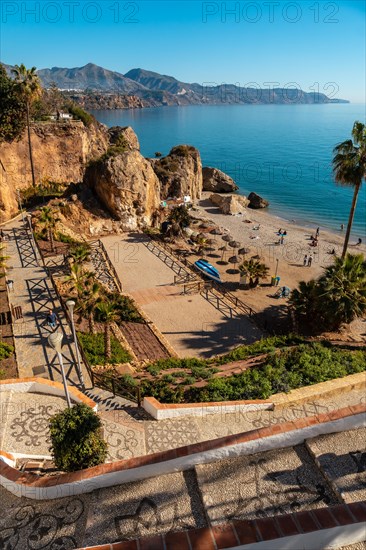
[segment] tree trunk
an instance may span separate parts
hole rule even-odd
[[[95,334],[95,328],[94,315],[94,311],[91,311],[89,314],[89,330],[90,334]]]
[[[27,125],[28,137],[29,153],[31,169],[32,179],[32,186],[34,187],[36,186],[34,168],[33,161],[32,146],[31,142],[30,123],[29,103],[27,100],[27,112],[26,110],[27,118]]]
[[[345,237],[343,249],[341,259],[344,260],[346,255],[351,231],[355,212],[358,196],[359,191],[361,186],[361,184],[356,184],[354,187],[354,191],[351,208]]]
[[[105,357],[107,361],[110,360],[111,356],[111,342],[110,323],[108,322],[106,322],[105,327]]]
[[[51,228],[49,228],[48,233],[49,231],[49,236],[51,251],[54,252],[54,246],[53,229]]]

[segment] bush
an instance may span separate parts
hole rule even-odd
[[[91,408],[84,404],[77,404],[58,413],[50,420],[50,425],[51,445],[50,450],[54,460],[56,468],[62,471],[69,472],[76,471],[95,466],[104,462],[107,455],[107,444],[102,437],[101,432],[101,422],[99,417]]]
[[[82,121],[84,125],[88,127],[94,124],[95,120],[93,116],[85,111],[80,107],[74,104],[71,104],[68,108],[69,111],[73,116],[75,118]]]
[[[102,365],[106,364],[104,341],[104,333],[91,334],[78,332],[78,338],[88,361],[91,366]],[[111,364],[116,364],[125,363],[131,360],[130,354],[124,349],[116,338],[112,336],[111,338],[112,356],[108,363]]]
[[[0,342],[0,361],[4,359],[8,358],[14,353],[14,349],[13,346]]]

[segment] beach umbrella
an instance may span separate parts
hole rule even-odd
[[[230,234],[226,234],[222,236],[222,240],[226,242],[229,242],[233,240],[233,238]]]
[[[206,240],[206,244],[212,247],[214,245],[216,245],[216,240],[214,239],[209,238]]]
[[[204,229],[208,229],[212,227],[212,224],[210,224],[206,222],[205,222],[201,224],[200,227],[200,228]]]
[[[233,240],[232,240],[228,243],[231,248],[236,249],[240,248],[241,244],[240,242]]]
[[[211,234],[216,235],[221,235],[224,233],[217,227],[216,227],[210,231]]]
[[[234,270],[233,270],[236,274],[238,271],[237,269],[236,271],[236,266],[241,260],[241,258],[237,255],[233,255],[235,256],[230,257],[228,261],[232,264],[234,264]]]
[[[225,261],[224,260],[223,261],[224,257],[226,251],[227,253],[228,249],[226,245],[223,246],[218,249],[221,251],[222,251],[221,262]]]
[[[239,255],[244,256],[250,252],[250,249],[248,248],[242,247],[244,248],[239,248],[238,253]]]

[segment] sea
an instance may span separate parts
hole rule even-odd
[[[356,120],[365,123],[366,105],[349,104],[276,105],[257,105],[179,106],[121,110],[100,110],[92,112],[98,121],[108,126],[131,126],[138,136],[144,157],[154,157],[156,152],[167,155],[171,148],[179,144],[191,144],[200,150],[203,165],[219,168],[231,176],[239,187],[239,192],[247,196],[252,190],[267,199],[270,204],[268,212],[288,220],[311,227],[319,227],[339,232],[342,223],[346,226],[354,189],[335,184],[331,164],[334,146],[340,142],[350,138],[353,124]],[[363,184],[359,196],[352,234],[353,238],[366,238],[366,184]]]

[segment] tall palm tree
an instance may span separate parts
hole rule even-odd
[[[83,294],[85,291],[86,284],[86,280],[94,275],[92,272],[85,271],[82,265],[77,263],[73,263],[70,268],[70,274],[66,277],[65,282],[69,284],[71,292],[76,292],[79,302],[82,303],[83,299]]]
[[[32,177],[32,184],[34,188],[36,186],[34,168],[31,139],[30,128],[30,109],[32,102],[40,96],[41,92],[41,86],[39,78],[36,73],[36,68],[27,69],[23,63],[20,66],[16,65],[12,71],[12,73],[15,77],[15,82],[17,83],[20,94],[25,100],[26,104],[26,119],[28,135],[28,143]]]
[[[348,253],[343,261],[341,258],[335,258],[334,264],[326,268],[324,275],[319,280],[319,300],[324,314],[334,328],[338,328],[343,323],[349,323],[357,317],[363,317],[366,313],[366,261],[362,254],[353,255]]]
[[[259,280],[268,277],[269,268],[265,264],[251,258],[250,260],[246,260],[239,266],[239,270],[243,273],[249,276],[249,287],[255,287],[259,284]]]
[[[47,237],[50,242],[51,250],[54,251],[54,234],[56,226],[59,220],[55,215],[53,210],[51,207],[45,206],[40,211],[40,215],[38,221],[44,228],[47,232]]]
[[[115,303],[110,301],[103,301],[96,306],[96,311],[98,320],[104,323],[104,335],[105,357],[107,361],[111,359],[112,354],[111,347],[111,323],[116,322],[119,318],[118,310]]]
[[[354,188],[353,198],[346,232],[341,259],[344,260],[346,255],[355,212],[359,192],[362,184],[362,180],[366,178],[366,128],[364,124],[357,121],[353,125],[352,134],[353,140],[347,140],[339,144],[334,148],[333,171],[336,182],[346,186],[350,186]]]

